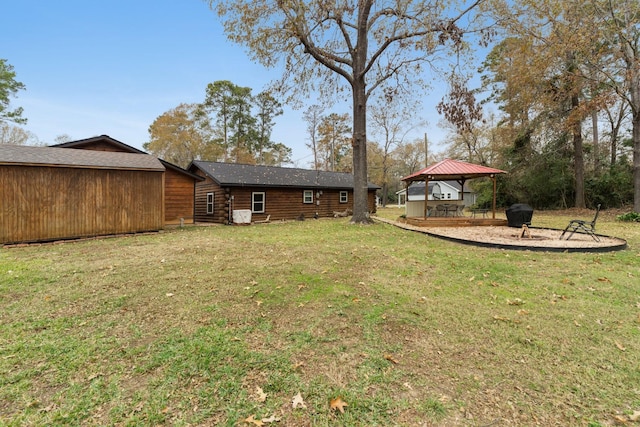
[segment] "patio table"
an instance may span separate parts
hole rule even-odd
[[[483,218],[485,218],[487,213],[490,210],[488,209],[473,209],[471,210],[472,214],[472,217],[476,218],[476,215],[481,214]]]

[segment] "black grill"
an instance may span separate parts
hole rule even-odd
[[[524,223],[528,226],[531,225],[533,210],[529,205],[525,204],[514,204],[506,209],[506,214],[509,227],[516,227],[520,228]]]

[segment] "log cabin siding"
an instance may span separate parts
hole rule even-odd
[[[233,204],[233,209],[252,209],[252,193],[257,192],[265,192],[265,209],[263,213],[252,212],[252,220],[262,220],[270,215],[270,220],[282,220],[303,218],[308,219],[317,217],[333,217],[336,211],[353,210],[352,191],[348,190],[348,198],[347,203],[340,203],[340,190],[332,189],[322,189],[324,190],[297,188],[277,188],[246,187],[242,188],[232,188],[231,193],[234,197]],[[303,198],[305,189],[313,192],[313,203],[304,203]],[[316,196],[321,190],[323,195]]]
[[[317,212],[318,217],[333,217],[335,212],[343,212],[348,209],[353,211],[353,194],[352,190],[323,189],[319,198],[317,197],[318,189],[289,188],[239,187],[222,187],[215,183],[210,177],[203,182],[196,184],[196,209],[195,218],[196,222],[203,222],[225,224],[231,223],[233,218],[230,209],[252,210],[252,194],[256,192],[265,193],[265,211],[261,213],[252,212],[252,221],[264,220],[268,215],[271,221],[278,220],[289,220],[298,219],[302,216],[306,219],[314,218]],[[206,196],[209,192],[214,194],[214,214],[206,214]],[[314,194],[313,203],[303,203],[303,194],[305,190],[311,190]],[[370,211],[375,213],[375,191],[370,191],[368,196]],[[340,203],[340,191],[347,191],[348,198],[346,203]],[[316,204],[319,199],[320,205]],[[232,203],[229,202],[233,196]]]
[[[162,171],[117,170],[56,167],[1,165],[0,170],[0,243],[32,242],[147,231],[155,231],[163,228],[164,213],[163,204],[163,191],[164,183]]]
[[[269,166],[197,161],[193,161],[189,168],[190,172],[206,179],[196,183],[196,195],[195,200],[196,222],[232,223],[234,210],[252,210],[252,193],[264,193],[264,212],[252,212],[252,221],[260,221],[268,218],[272,220],[291,220],[303,217],[307,219],[315,217],[332,217],[337,212],[353,211],[353,193],[352,189],[353,175],[345,173]],[[375,197],[377,186],[368,184],[368,199],[369,211],[374,213],[376,208]],[[214,213],[207,213],[207,196],[210,192],[214,194]],[[312,193],[311,203],[305,203],[304,196],[305,191]],[[342,202],[340,196],[342,192],[347,192],[347,200]]]
[[[229,219],[228,212],[228,193],[210,178],[208,176],[205,181],[196,183],[195,202],[195,222],[216,223],[223,224],[228,223]],[[214,193],[214,211],[211,215],[207,213],[207,193]],[[199,176],[202,173],[198,172]]]

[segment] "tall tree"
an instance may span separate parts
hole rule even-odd
[[[252,96],[250,87],[241,87],[227,80],[223,80],[208,84],[203,108],[209,113],[214,115],[215,128],[218,135],[218,141],[226,148],[226,155],[225,160],[246,161],[250,156],[251,148],[249,143],[252,136],[253,126],[255,120],[251,115]]]
[[[603,106],[608,98],[606,92],[593,91],[592,74],[588,68],[588,61],[599,44],[590,27],[592,11],[580,0],[517,0],[509,3],[510,8],[504,20],[508,37],[489,57],[486,63],[494,72],[494,83],[501,80],[508,83],[500,96],[513,114],[510,123],[520,120],[520,129],[515,136],[514,152],[526,153],[525,149],[530,148],[531,138],[536,132],[553,130],[558,134],[568,134],[570,139],[559,136],[554,140],[565,140],[572,145],[574,180],[574,206],[585,207],[585,167],[582,129],[584,120]]]
[[[633,208],[635,212],[640,212],[640,24],[640,3],[636,0],[591,0],[585,3],[589,5],[596,22],[588,28],[607,43],[603,45],[609,49],[603,51],[612,66],[605,68],[594,67],[600,74],[599,80],[606,84],[628,105],[631,112],[633,151],[633,191],[634,197]]]
[[[323,107],[319,105],[315,104],[308,107],[303,114],[303,118],[307,125],[308,140],[307,147],[312,150],[313,158],[313,166],[316,171],[320,169],[318,151],[318,130],[323,114]]]
[[[13,66],[8,63],[6,59],[0,59],[0,123],[5,122],[13,122],[19,124],[25,124],[28,120],[22,117],[23,108],[19,107],[13,110],[9,110],[10,98],[15,97],[18,91],[25,89],[25,85],[15,79],[16,75]]]
[[[400,176],[407,176],[425,167],[428,163],[434,159],[433,155],[429,153],[429,162],[425,158],[425,145],[423,140],[416,140],[409,142],[404,142],[398,145],[394,151],[394,156],[397,160],[396,167]]]
[[[351,130],[349,113],[342,114],[332,113],[321,118],[318,128],[318,147],[319,162],[323,170],[334,171],[351,171],[351,165],[344,161],[350,153],[352,133]]]
[[[401,97],[390,93],[382,101],[377,103],[372,106],[370,116],[371,120],[372,134],[378,136],[380,151],[379,155],[380,161],[380,180],[375,182],[382,187],[382,196],[381,200],[382,206],[386,206],[388,198],[390,178],[390,173],[394,164],[394,159],[392,153],[395,148],[404,141],[406,135],[416,127],[423,124],[416,116],[416,112],[418,109],[419,101]]]
[[[265,157],[265,152],[275,148],[276,144],[271,141],[271,135],[275,123],[274,119],[278,116],[282,115],[283,111],[281,103],[277,100],[268,91],[264,91],[255,96],[255,104],[257,109],[256,132],[255,150],[257,159],[259,164],[267,164]],[[275,156],[277,159],[279,156]],[[277,148],[275,151],[278,152]]]
[[[224,149],[222,145],[213,141],[212,131],[207,117],[202,113],[200,104],[180,104],[179,106],[164,113],[154,120],[149,129],[150,140],[143,145],[144,149],[165,160],[181,167],[187,167],[192,160],[202,160],[217,161],[223,157]]]
[[[223,19],[225,31],[230,39],[248,47],[253,57],[266,66],[273,66],[284,61],[284,74],[279,86],[290,93],[306,93],[317,88],[323,95],[333,96],[346,85],[351,91],[353,130],[354,213],[351,221],[355,223],[368,223],[367,177],[366,125],[368,100],[381,88],[392,85],[402,86],[420,82],[419,76],[425,63],[433,61],[444,46],[453,47],[457,52],[469,46],[463,42],[464,25],[475,22],[471,14],[484,0],[464,1],[460,9],[455,9],[458,3],[435,0],[368,0],[332,2],[293,0],[207,0]]]

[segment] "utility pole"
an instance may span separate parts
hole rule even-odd
[[[429,166],[428,155],[428,145],[427,134],[425,131],[424,136],[424,142],[425,160],[425,168]]]

